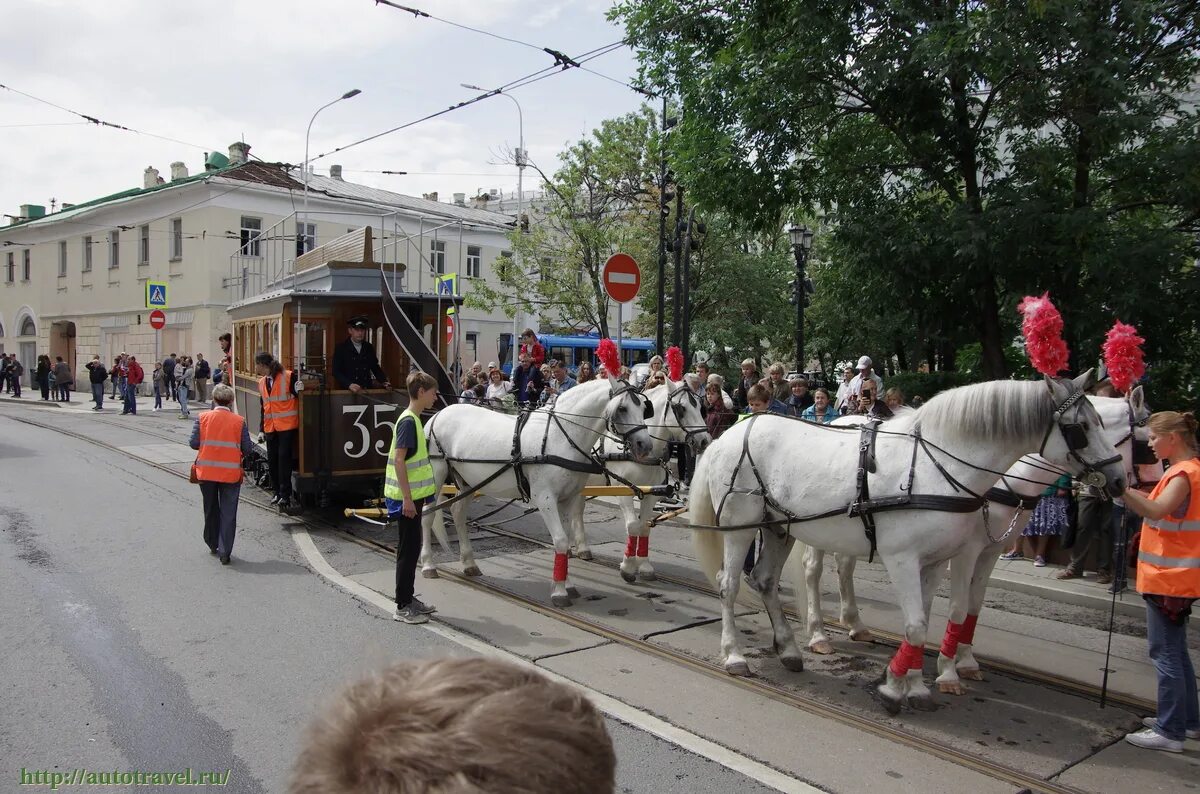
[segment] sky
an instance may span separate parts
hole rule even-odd
[[[444,201],[457,191],[471,196],[494,187],[510,195],[517,186],[516,168],[503,159],[518,143],[517,107],[499,96],[324,158],[318,155],[480,94],[459,86],[462,82],[491,89],[554,64],[546,53],[364,0],[208,0],[201,2],[174,0],[29,0],[4,4],[5,47],[0,49],[0,84],[59,106],[148,134],[95,126],[70,113],[0,88],[0,213],[16,214],[22,204],[76,203],[141,185],[145,168],[152,165],[168,180],[172,161],[184,161],[192,175],[202,169],[204,154],[243,139],[262,161],[302,163],[305,151],[305,130],[316,109],[355,88],[363,92],[322,111],[311,128],[310,155],[318,174],[342,164],[345,179],[416,196],[437,190]],[[620,84],[634,80],[637,65],[630,49],[621,47],[585,64],[610,79],[573,68],[511,92],[523,109],[525,145],[531,161],[551,172],[563,147],[589,134],[603,120],[635,110],[647,99]],[[623,32],[605,19],[609,0],[406,0],[402,4],[448,20],[577,56],[621,40]],[[525,169],[525,190],[537,188],[537,172]],[[410,172],[402,177],[369,172],[384,170]]]

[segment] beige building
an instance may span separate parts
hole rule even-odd
[[[78,389],[86,388],[86,363],[96,353],[109,363],[120,351],[134,354],[150,373],[153,361],[174,352],[218,358],[217,337],[228,329],[226,310],[229,304],[268,290],[290,275],[295,256],[362,226],[373,226],[377,260],[403,291],[436,293],[438,273],[460,273],[460,293],[468,293],[472,279],[487,278],[506,251],[513,218],[499,213],[411,197],[343,181],[336,165],[330,177],[309,177],[306,213],[303,177],[297,170],[249,159],[249,145],[236,142],[226,155],[211,152],[201,172],[190,176],[185,163],[172,163],[168,174],[145,168],[142,187],[74,205],[66,204],[50,215],[36,205],[22,206],[19,218],[0,230],[0,352],[17,353],[31,375],[38,355],[62,356],[76,369]],[[468,367],[474,360],[494,358],[511,333],[511,319],[465,309],[456,327],[458,354]],[[152,284],[166,284],[166,327],[158,332],[151,328],[146,289]]]

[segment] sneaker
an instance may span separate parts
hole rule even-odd
[[[437,607],[431,606],[426,604],[419,599],[414,597],[410,603],[409,606],[419,613],[427,615],[435,613],[437,611]]]
[[[1099,571],[1096,578],[1096,583],[1102,585],[1112,584],[1113,580],[1113,575],[1107,571]]]
[[[270,501],[270,505],[278,505],[282,498],[276,493]]]
[[[427,623],[429,619],[427,615],[417,611],[411,603],[403,608],[397,607],[394,612],[393,619],[396,621],[412,624],[418,624]]]
[[[1063,568],[1063,570],[1056,574],[1056,578],[1060,580],[1066,580],[1080,578],[1082,575],[1069,567]],[[1109,580],[1111,582],[1111,576]]]
[[[1176,753],[1183,753],[1183,741],[1166,739],[1153,728],[1146,729],[1125,735],[1125,740],[1129,743],[1141,748]]]
[[[1142,723],[1144,727],[1152,729],[1157,729],[1157,722],[1156,717],[1149,716],[1142,719]],[[1190,729],[1185,732],[1186,738],[1190,740],[1200,740],[1200,729]]]
[[[1020,551],[1011,551],[1000,555],[999,559],[1005,561],[1010,561],[1024,559]]]
[[[1044,557],[1039,555],[1035,559],[1033,564],[1035,568],[1036,567],[1041,568],[1046,566],[1046,561]]]

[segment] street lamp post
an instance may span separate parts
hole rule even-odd
[[[795,268],[796,279],[794,283],[792,297],[797,309],[795,334],[796,354],[796,368],[798,372],[804,372],[804,311],[808,298],[809,291],[805,268],[814,234],[807,226],[797,226],[793,224],[787,229],[795,258],[796,270]]]
[[[311,118],[306,130],[304,163],[303,167],[304,219],[304,226],[308,226],[308,199],[309,177],[309,145],[311,129],[316,118],[323,110],[343,100],[350,99],[360,94],[362,90],[354,89],[345,93],[338,98],[318,108]],[[302,232],[307,231],[303,227]],[[306,240],[307,235],[302,239]]]
[[[516,154],[516,162],[518,169],[517,211],[516,215],[518,233],[522,230],[523,196],[523,172],[526,165],[526,157],[523,133],[523,111],[518,100],[511,95],[495,89],[491,93],[502,96],[514,102],[518,110],[519,130],[518,148]],[[513,337],[510,347],[511,363],[511,370],[514,374],[517,361],[516,354],[520,330],[520,322],[521,314],[519,304],[514,306]],[[519,272],[523,272],[520,248],[518,245],[514,255],[514,265]],[[479,86],[465,83],[459,83],[462,87],[472,90],[487,91]]]

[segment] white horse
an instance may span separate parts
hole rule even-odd
[[[859,519],[848,514],[858,494],[854,474],[859,464],[860,434],[857,428],[832,428],[761,414],[726,431],[701,458],[692,482],[690,517],[695,526],[730,526],[729,531],[694,530],[700,564],[720,587],[723,611],[722,646],[725,668],[732,674],[748,675],[749,667],[739,647],[734,614],[742,561],[759,527],[763,529],[763,552],[750,577],[763,598],[774,632],[774,646],[785,668],[799,671],[804,665],[779,599],[778,580],[794,539],[835,552],[864,557],[871,549]],[[1095,380],[1091,371],[1074,380],[1048,379],[1044,382],[997,381],[952,389],[935,396],[918,412],[890,421],[878,435],[870,484],[873,498],[903,494],[944,499],[984,493],[994,480],[994,471],[1008,469],[1024,452],[1037,447],[1048,460],[1076,472],[1086,469],[1102,474],[1110,494],[1122,493],[1126,480],[1120,457],[1103,434],[1098,415],[1082,394]],[[932,696],[919,677],[909,678],[909,669],[921,670],[930,608],[943,563],[962,551],[981,530],[976,513],[936,512],[926,509],[902,509],[876,513],[878,551],[889,572],[905,621],[905,641],[892,659],[879,693],[889,711],[897,712],[906,699],[917,707],[932,708]]]
[[[518,434],[518,417],[469,404],[451,405],[439,412],[424,425],[438,495],[450,476],[462,493],[498,474],[476,492],[503,499],[522,498],[517,469],[528,479],[528,499],[539,509],[555,547],[552,604],[567,607],[577,592],[570,584],[567,573],[569,538],[565,525],[575,523],[581,515],[582,489],[594,465],[590,451],[605,428],[624,440],[636,458],[646,459],[653,445],[645,421],[652,409],[647,399],[623,381],[601,379],[574,387],[559,396],[553,406],[532,411]],[[467,499],[460,499],[450,505],[460,546],[460,557],[466,575],[480,575],[467,533]],[[433,572],[429,534],[432,529],[445,546],[446,534],[442,510],[428,510],[423,517],[422,570]],[[572,526],[574,536],[581,534],[582,528]],[[520,463],[514,467],[514,454]]]
[[[668,483],[667,442],[689,444],[698,457],[711,442],[699,397],[687,387],[685,382],[670,382],[644,391],[654,410],[654,416],[646,421],[653,443],[648,462],[644,463],[629,459],[626,446],[601,439],[599,453],[608,470],[622,479],[615,480],[602,474],[589,477],[588,485],[618,484],[623,480],[636,485],[659,485]],[[642,497],[620,496],[618,500],[627,531],[627,544],[620,571],[623,580],[631,583],[639,579],[647,581],[655,579],[655,572],[648,559],[650,523],[660,497],[648,494]],[[588,560],[593,557],[582,534],[575,538],[577,558]],[[619,459],[605,460],[605,449],[627,456]],[[576,527],[583,527],[582,514],[576,523]]]
[[[989,579],[1010,531],[1019,534],[1028,522],[1031,508],[1041,493],[1061,474],[1037,454],[1022,456],[990,490],[989,518],[992,526],[1006,528],[995,543],[986,542],[980,550],[974,544],[950,560],[951,581],[950,616],[938,663],[939,675],[936,682],[941,692],[960,695],[966,691],[959,678],[982,680],[979,666],[972,653],[974,627],[982,607]],[[807,546],[793,549],[789,562],[800,612],[806,614],[809,636],[808,650],[820,654],[833,654],[834,649],[824,631],[820,582],[823,571],[824,551]],[[1126,398],[1088,397],[1102,419],[1105,434],[1123,457],[1127,478],[1132,476],[1132,442],[1135,437],[1144,439],[1147,433],[1144,424],[1149,415],[1144,405],[1142,390],[1139,386]],[[836,554],[842,623],[850,629],[850,639],[857,641],[871,641],[871,632],[861,621],[853,581],[857,557]],[[1023,517],[1013,522],[1019,511]],[[803,578],[805,587],[798,587]]]

